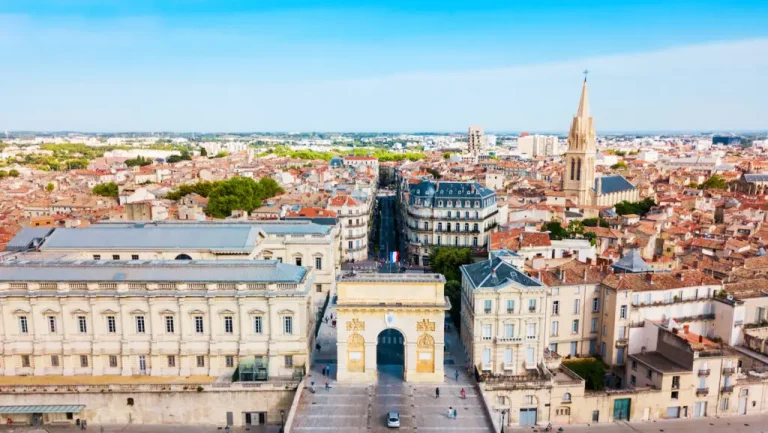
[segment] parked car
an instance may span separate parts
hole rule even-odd
[[[399,428],[400,426],[400,417],[398,412],[389,412],[387,416],[387,426],[390,428]]]

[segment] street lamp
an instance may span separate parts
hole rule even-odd
[[[283,409],[280,410],[281,420],[281,426],[280,433],[282,433],[286,430],[284,428],[285,426],[285,422],[284,418],[285,414],[285,410]]]
[[[501,428],[500,432],[503,433],[504,433],[505,420],[508,410],[506,409],[502,409],[501,412]]]

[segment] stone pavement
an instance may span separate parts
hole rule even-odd
[[[320,432],[348,433],[367,432],[372,433],[390,431],[386,426],[386,414],[391,411],[399,411],[401,418],[401,432],[425,432],[448,431],[475,433],[494,432],[475,389],[473,378],[466,373],[463,351],[455,329],[451,328],[446,334],[446,342],[449,350],[445,357],[446,378],[443,384],[408,384],[402,381],[402,366],[379,366],[379,381],[375,384],[338,384],[335,380],[336,373],[335,356],[336,329],[324,322],[321,326],[319,336],[321,350],[315,354],[309,381],[315,380],[315,392],[306,389],[301,398],[293,432],[299,433]],[[448,418],[447,413],[449,406],[458,410],[457,419]],[[331,377],[322,376],[322,368],[327,364],[331,366]],[[325,314],[335,316],[335,310],[330,304]],[[466,390],[466,399],[460,399],[460,389]],[[440,398],[435,397],[435,390],[440,387]],[[330,387],[327,391],[324,386],[327,380]]]

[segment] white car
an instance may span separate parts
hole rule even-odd
[[[398,412],[389,412],[387,416],[387,426],[390,428],[399,428],[400,426],[400,417]]]

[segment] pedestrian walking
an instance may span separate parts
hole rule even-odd
[[[329,377],[330,377],[330,372],[331,370],[330,365],[326,365],[325,370],[326,368],[326,376]]]
[[[329,382],[327,380],[325,383],[325,390],[328,391],[330,390]]]
[[[435,391],[436,398],[439,398],[440,394],[440,391],[438,386]]]
[[[457,410],[455,409],[453,409],[453,419],[456,420],[457,418]]]
[[[447,413],[448,418],[451,419],[453,416],[453,408],[451,407],[449,407]]]
[[[86,424],[87,424],[85,420],[84,419],[81,423],[81,430],[86,430],[87,426]]]
[[[459,377],[459,372],[457,368],[455,371],[455,381],[458,381]]]
[[[465,389],[462,388],[460,392],[461,397],[462,399],[466,399],[466,393]]]

